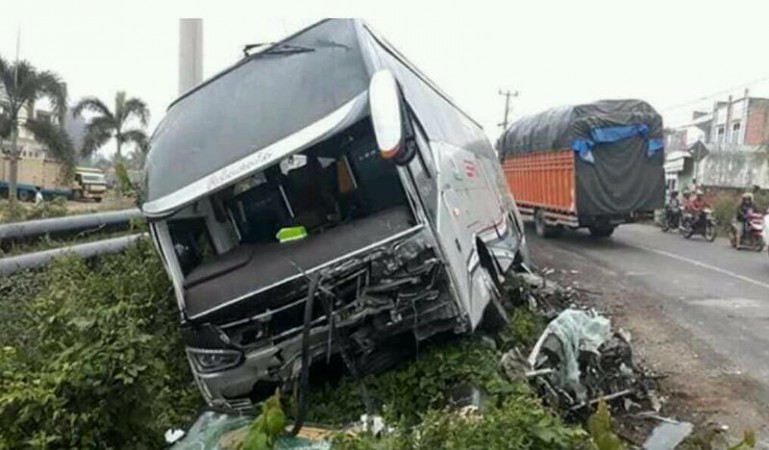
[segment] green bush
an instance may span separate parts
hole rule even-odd
[[[0,449],[51,448],[107,449],[112,448],[158,448],[163,446],[162,434],[168,427],[183,425],[202,404],[188,369],[176,325],[178,319],[170,285],[160,262],[148,242],[141,241],[123,254],[104,257],[96,265],[72,257],[57,261],[44,272],[26,272],[0,279],[0,328],[4,331],[0,348]]]
[[[66,198],[62,197],[57,197],[40,203],[27,210],[26,216],[24,220],[32,220],[49,218],[66,216],[68,212],[67,209]]]
[[[564,426],[559,420],[542,408],[538,400],[530,395],[511,395],[499,404],[494,404],[480,413],[465,413],[454,410],[431,410],[425,414],[423,422],[412,428],[399,428],[392,434],[379,439],[367,434],[356,435],[341,433],[334,438],[333,448],[340,450],[391,450],[474,449],[480,450],[527,449],[594,449],[593,445],[586,432],[580,428]]]
[[[477,384],[494,393],[510,392],[517,387],[507,383],[498,370],[499,358],[497,351],[477,338],[467,339],[453,339],[423,350],[416,360],[397,370],[390,371],[378,376],[369,376],[365,378],[366,385],[377,408],[388,423],[401,423],[408,426],[418,423],[421,415],[431,409],[439,409],[445,406],[451,389],[461,383]],[[309,421],[333,425],[343,425],[356,420],[365,412],[357,382],[346,378],[339,385],[327,385],[311,391],[308,413]]]
[[[364,380],[376,411],[397,431],[381,440],[367,434],[353,435],[342,433],[335,437],[333,448],[353,450],[374,449],[517,449],[532,448],[569,449],[590,448],[590,440],[585,431],[577,427],[565,425],[557,416],[544,408],[540,401],[524,383],[509,380],[500,372],[499,363],[502,351],[477,336],[467,338],[460,338],[426,346],[417,359],[402,367],[376,377],[369,376]],[[365,410],[357,383],[348,379],[334,386],[329,385],[310,394],[308,420],[325,424],[342,425],[357,420]],[[481,414],[468,416],[450,408],[450,391],[459,384],[475,385],[487,393]],[[524,337],[530,342],[529,334],[540,328],[528,314],[521,314],[513,322],[506,335]]]
[[[728,233],[732,222],[734,221],[739,203],[732,195],[722,193],[715,196],[710,202],[713,209],[713,213],[720,231],[724,233]]]
[[[9,223],[21,221],[26,220],[27,210],[20,202],[16,202],[0,201],[0,223]]]
[[[0,223],[8,223],[64,216],[68,214],[65,197],[56,197],[52,199],[45,201],[38,205],[26,206],[20,202],[13,203],[4,201],[0,206]]]

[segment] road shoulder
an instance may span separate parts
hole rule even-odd
[[[666,300],[648,291],[641,283],[574,252],[558,247],[557,241],[531,241],[531,249],[534,262],[542,268],[554,268],[551,277],[565,285],[577,288],[588,303],[611,315],[614,325],[631,331],[637,355],[644,364],[663,376],[662,384],[663,394],[668,398],[664,413],[704,426],[711,424],[725,425],[734,430],[752,429],[764,436],[769,435],[769,388],[745,374],[730,372],[728,362],[719,357],[711,348],[666,314]]]

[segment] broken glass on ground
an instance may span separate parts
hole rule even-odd
[[[254,419],[253,417],[244,415],[234,415],[212,411],[205,411],[188,430],[182,439],[175,443],[169,450],[237,450],[242,448],[242,444]],[[330,450],[330,443],[326,440],[333,432],[325,429],[310,427],[304,427],[298,436],[291,436],[287,434],[278,438],[274,448],[278,450]]]
[[[643,450],[673,450],[691,434],[694,428],[692,424],[687,422],[680,422],[668,419],[664,419],[652,432],[643,445]]]

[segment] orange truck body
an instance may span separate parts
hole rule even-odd
[[[535,152],[507,156],[503,164],[503,168],[508,185],[522,212],[536,208],[542,208],[567,215],[572,215],[576,213],[575,185],[575,166],[574,152],[568,148],[560,151]]]

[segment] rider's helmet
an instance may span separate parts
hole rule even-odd
[[[696,192],[696,197],[702,197],[704,194],[702,190],[698,189]]]
[[[745,192],[742,196],[742,201],[745,202],[752,202],[753,198],[753,194],[749,192]]]

